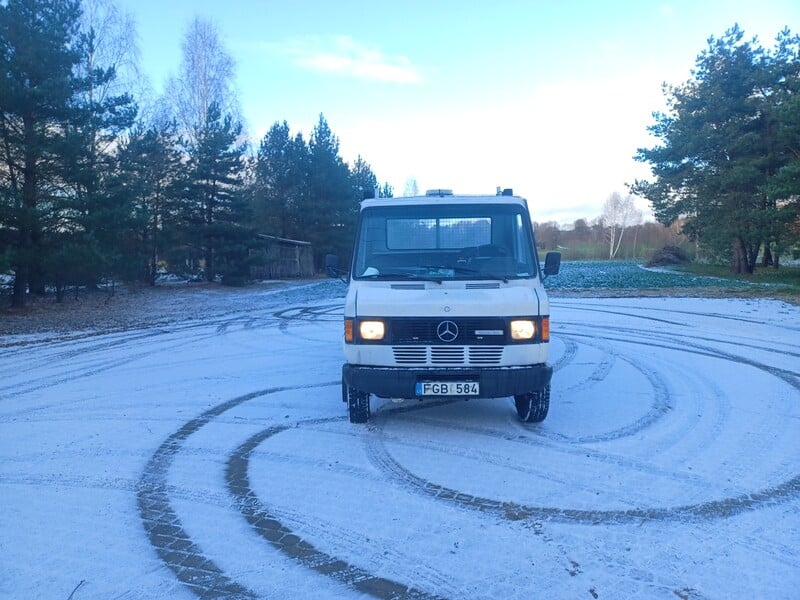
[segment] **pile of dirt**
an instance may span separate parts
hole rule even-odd
[[[677,246],[672,245],[668,245],[656,251],[646,264],[647,267],[664,266],[683,264],[688,263],[689,259],[684,250]]]

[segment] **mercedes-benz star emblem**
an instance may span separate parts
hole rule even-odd
[[[437,334],[440,340],[447,343],[454,341],[458,335],[458,326],[452,321],[447,320],[440,322],[437,328]]]

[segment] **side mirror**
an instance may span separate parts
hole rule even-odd
[[[559,270],[560,270],[561,254],[560,252],[548,252],[545,258],[545,262],[543,272],[544,277],[558,274]]]

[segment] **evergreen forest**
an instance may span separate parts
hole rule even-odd
[[[393,195],[392,187],[381,183],[361,155],[351,165],[340,157],[339,142],[322,113],[309,136],[293,132],[286,121],[277,120],[258,143],[249,142],[235,97],[232,59],[223,47],[213,24],[198,17],[189,25],[183,43],[183,62],[161,98],[148,99],[139,91],[133,25],[107,0],[10,0],[0,3],[0,273],[13,273],[12,306],[25,306],[27,294],[54,290],[59,300],[70,286],[129,280],[153,285],[164,268],[234,285],[246,282],[252,266],[264,257],[264,235],[312,243],[315,269],[322,271],[327,253],[348,256],[360,200]],[[662,228],[660,233],[629,210],[630,200],[614,194],[601,218],[591,224],[582,220],[565,233],[555,224],[540,225],[540,244],[557,249],[565,240],[593,240],[609,249],[607,257],[636,257],[639,233],[654,245],[683,235],[714,260],[726,261],[738,272],[751,272],[759,264],[776,266],[800,242],[800,38],[784,29],[769,50],[734,27],[718,38],[710,38],[687,82],[663,87],[669,109],[655,115],[650,131],[659,143],[637,151],[636,158],[651,167],[653,178],[632,183],[629,194],[648,199]]]

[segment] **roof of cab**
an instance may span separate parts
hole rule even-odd
[[[442,204],[519,204],[527,207],[527,201],[523,198],[518,196],[498,195],[428,195],[424,196],[412,196],[392,198],[374,198],[365,200],[361,202],[361,206],[362,210],[369,207],[386,206],[403,206],[427,204],[431,205]]]

